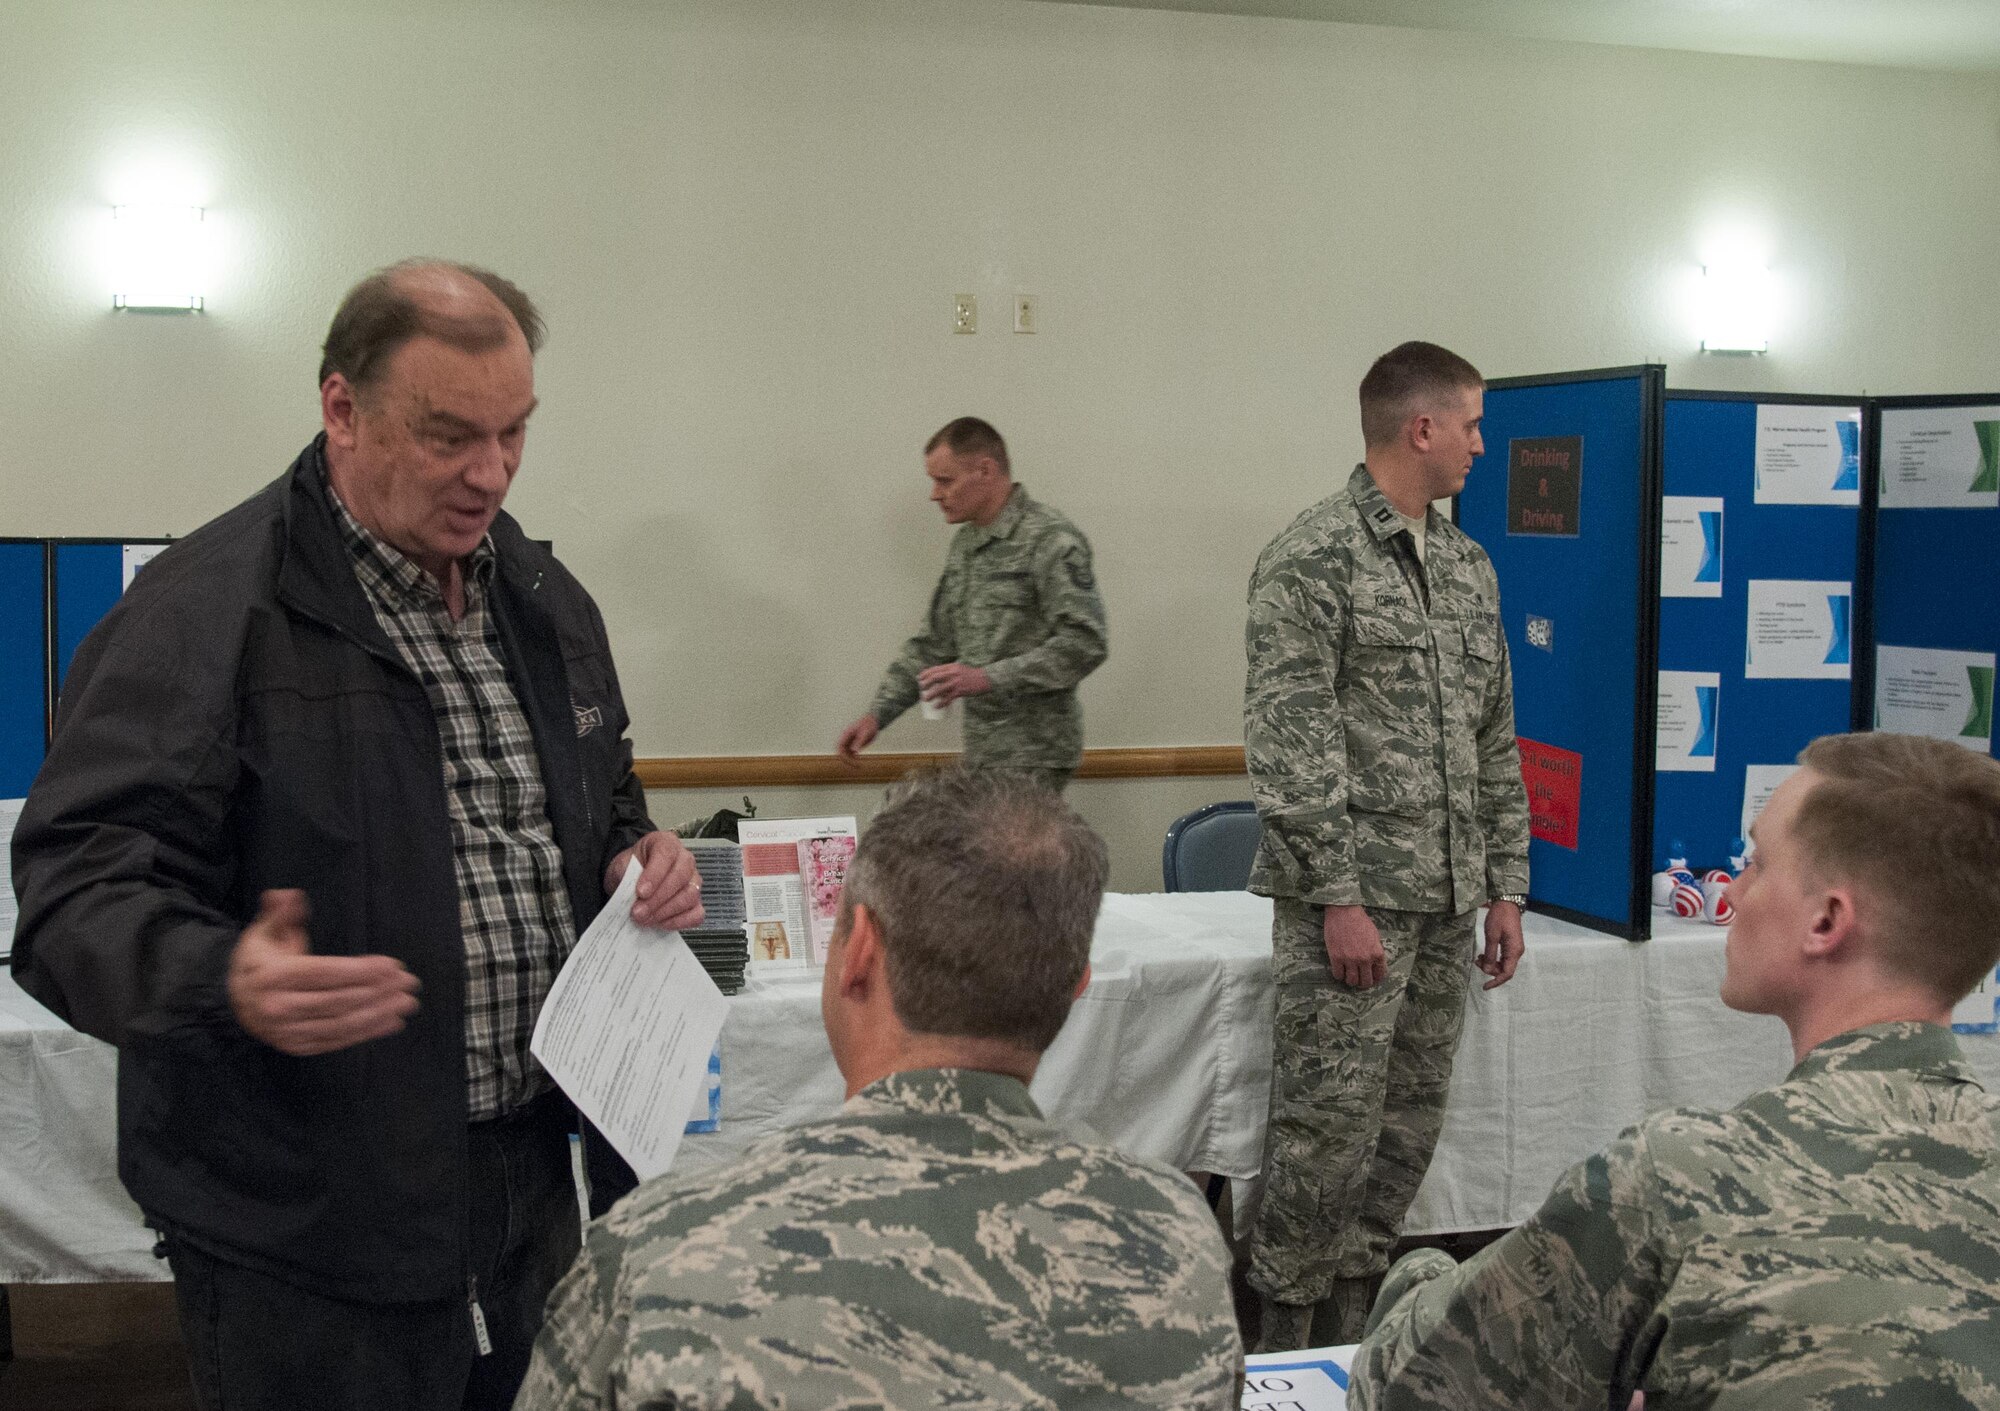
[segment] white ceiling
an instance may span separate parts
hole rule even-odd
[[[2000,0],[1054,0],[1164,10],[1191,11],[1467,31],[1525,37],[1926,69],[2000,72]]]

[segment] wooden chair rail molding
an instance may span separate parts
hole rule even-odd
[[[648,789],[787,787],[889,783],[916,769],[942,766],[957,757],[949,752],[864,754],[852,764],[835,755],[780,755],[649,757],[635,760],[635,773]],[[1246,772],[1242,746],[1186,746],[1087,749],[1076,777],[1083,779],[1143,779],[1242,775]]]

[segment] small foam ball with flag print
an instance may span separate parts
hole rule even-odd
[[[1670,899],[1670,908],[1675,915],[1686,918],[1694,918],[1702,915],[1705,903],[1704,892],[1690,882],[1676,883]]]
[[[1728,893],[1733,879],[1719,870],[1710,874],[1710,880],[1705,881],[1702,891],[1703,897],[1702,918],[1713,924],[1728,925],[1733,919],[1733,908],[1728,899]]]
[[[1713,868],[1703,874],[1702,881],[1704,888],[1711,884],[1721,884],[1725,886],[1734,880],[1734,876],[1728,869],[1720,868]]]

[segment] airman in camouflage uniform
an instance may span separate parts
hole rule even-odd
[[[1634,1390],[1645,1391],[1647,1411],[1752,1411],[1875,1406],[1901,1411],[2000,1406],[2000,1104],[1979,1086],[1945,1027],[1900,1021],[1851,1030],[1813,1048],[1784,1082],[1723,1113],[1658,1113],[1567,1173],[1535,1217],[1460,1267],[1434,1249],[1408,1254],[1389,1275],[1353,1369],[1348,1404],[1356,1411],[1625,1408]]]
[[[1353,1341],[1438,1138],[1475,945],[1473,916],[1481,903],[1525,894],[1528,808],[1515,744],[1510,669],[1492,564],[1477,545],[1434,509],[1406,520],[1370,472],[1379,452],[1371,434],[1370,463],[1357,466],[1345,487],[1301,515],[1262,552],[1249,585],[1245,753],[1263,827],[1250,890],[1274,897],[1274,1073],[1263,1167],[1267,1185],[1253,1231],[1249,1280],[1263,1298],[1265,1350]],[[1478,374],[1444,350],[1406,344],[1376,366],[1416,350],[1465,373],[1447,385],[1453,432],[1400,412],[1431,405],[1421,393],[1391,387],[1388,426],[1406,439],[1420,423],[1424,442],[1400,445],[1416,468],[1417,503],[1456,490],[1478,449]],[[1329,909],[1362,908],[1381,941],[1373,974],[1336,970]],[[1494,906],[1481,967],[1502,984],[1519,958],[1518,906]],[[1364,427],[1369,426],[1370,384],[1363,383]]]
[[[1721,1000],[1731,1008],[1784,1020],[1797,1064],[1785,1081],[1726,1112],[1674,1111],[1652,1116],[1565,1175],[1538,1214],[1461,1267],[1431,1250],[1411,1254],[1390,1273],[1354,1364],[1349,1403],[1358,1411],[1623,1408],[1642,1390],[1647,1411],[2000,1408],[2000,1104],[1975,1080],[1948,1028],[1953,1008],[2000,960],[2000,765],[1944,741],[1877,733],[1823,737],[1809,746],[1752,827],[1753,859],[1734,884]]]
[[[1229,1291],[1229,1256],[1214,1218],[1184,1174],[1064,1133],[1042,1119],[1026,1086],[1081,987],[1109,863],[1104,845],[1058,796],[1020,773],[961,768],[901,784],[865,832],[849,871],[823,981],[822,1015],[850,1097],[838,1114],[770,1138],[721,1171],[699,1178],[658,1177],[589,1228],[583,1254],[556,1292],[517,1411],[620,1406],[700,1411],[806,1408],[1086,1411],[1237,1411],[1244,1362]]]
[[[959,523],[922,629],[910,639],[887,671],[866,715],[842,735],[840,749],[850,756],[922,698],[939,705],[964,698],[964,760],[971,765],[1033,771],[1060,791],[1081,760],[1083,745],[1078,686],[1107,656],[1106,622],[1087,539],[1068,519],[1011,481],[1004,463],[1004,445],[986,424],[966,417],[939,432],[926,456],[933,482],[947,475],[961,478],[933,490],[950,522]],[[975,433],[966,450],[955,450],[948,437],[963,422],[984,429],[991,441]],[[983,492],[960,507],[953,496]]]
[[[653,1182],[590,1228],[582,1258],[558,1292],[519,1408],[668,1407],[696,1411],[757,1407],[1200,1408],[1234,1411],[1240,1391],[1241,1352],[1227,1295],[1228,1256],[1213,1218],[1185,1175],[1074,1139],[1045,1124],[1023,1084],[1000,1074],[948,1069],[894,1073],[862,1090],[836,1116],[772,1138],[714,1179]]]

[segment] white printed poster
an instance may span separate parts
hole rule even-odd
[[[1883,509],[1924,508],[1992,509],[2000,506],[2000,406],[1976,407],[1892,408],[1882,411],[1881,439],[1880,504]]]
[[[1352,1345],[1299,1351],[1251,1354],[1245,1360],[1243,1411],[1346,1411],[1350,1367],[1357,1347]]]
[[[1881,645],[1877,650],[1875,716],[1877,729],[1946,740],[1979,752],[1989,752],[1991,740],[1995,654]]]
[[[151,543],[147,544],[126,544],[122,546],[122,579],[121,592],[129,589],[137,573],[168,547],[166,544]]]
[[[1780,764],[1754,764],[1746,766],[1745,788],[1740,823],[1739,836],[1747,841],[1751,838],[1752,827],[1777,788],[1800,767],[1795,763]]]
[[[1849,679],[1851,672],[1850,619],[1852,584],[1844,581],[1752,580],[1747,585],[1746,677],[1754,679]]]
[[[1754,468],[1754,501],[1759,504],[1826,505],[1858,506],[1860,489],[1860,409],[1856,407],[1762,404],[1758,405]]]
[[[26,800],[22,799],[0,799],[0,961],[10,958],[17,917],[17,905],[11,878],[11,846],[12,836]]]
[[[1717,497],[1665,496],[1662,502],[1661,596],[1671,598],[1717,598],[1722,593],[1723,499]]]
[[[824,959],[847,863],[853,854],[858,831],[854,816],[785,820],[746,819],[739,824],[750,970],[754,974],[803,970]]]
[[[1656,743],[1656,768],[1663,772],[1713,772],[1715,768],[1720,682],[1720,673],[1705,672],[1659,671]]]

